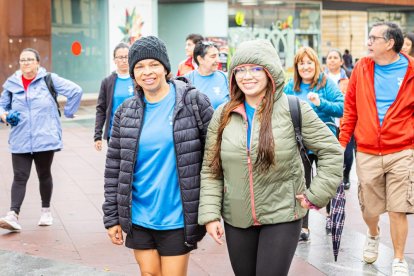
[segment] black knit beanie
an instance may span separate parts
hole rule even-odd
[[[171,67],[166,47],[163,41],[158,38],[154,36],[146,36],[148,37],[143,37],[135,41],[130,48],[128,56],[129,68],[130,75],[134,80],[134,68],[137,63],[142,60],[149,59],[154,59],[159,61],[164,67],[167,71],[168,75],[171,71]]]

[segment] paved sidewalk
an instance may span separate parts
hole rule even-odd
[[[106,147],[102,152],[95,152],[93,144],[94,107],[82,107],[77,118],[73,120],[62,119],[64,128],[63,138],[64,142],[64,150],[56,154],[53,166],[54,192],[52,199],[52,209],[54,220],[53,227],[40,227],[36,225],[40,215],[40,199],[36,172],[33,166],[24,203],[21,211],[20,220],[23,230],[19,233],[10,233],[6,230],[0,229],[0,275],[138,275],[138,269],[131,251],[123,246],[113,246],[107,237],[102,221],[103,177]],[[311,243],[299,244],[289,275],[389,275],[391,270],[392,246],[389,231],[389,222],[386,216],[382,216],[380,224],[382,231],[379,260],[373,265],[365,265],[362,261],[362,248],[366,229],[359,211],[357,196],[356,177],[353,173],[351,190],[347,192],[347,217],[338,262],[333,261],[330,238],[324,234],[324,213],[312,211],[310,219]],[[217,275],[224,276],[233,275],[225,246],[217,246],[210,237],[205,237],[199,245],[199,249],[191,254],[189,270],[189,276]],[[8,150],[8,129],[0,123],[0,217],[8,211],[10,200],[10,189],[12,178],[11,157]],[[414,275],[414,216],[409,216],[410,229],[406,252],[412,275]]]

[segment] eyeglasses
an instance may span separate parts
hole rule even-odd
[[[259,77],[264,70],[264,68],[260,66],[257,66],[253,67],[249,67],[251,68],[245,67],[239,67],[234,69],[234,73],[236,78],[240,79],[245,77],[248,72],[249,72],[250,75],[254,77]]]
[[[20,59],[19,62],[21,64],[28,64],[32,63],[37,59],[31,58],[27,58],[29,59]]]
[[[116,56],[115,59],[122,61],[127,61],[128,60],[128,56]]]
[[[160,63],[152,63],[154,64],[150,64],[147,66],[139,65],[139,64],[135,66],[134,70],[134,74],[136,75],[140,75],[144,73],[148,67],[148,69],[149,73],[153,73],[160,69],[163,69],[163,65]]]
[[[368,35],[368,40],[371,44],[375,42],[376,40],[380,39],[384,39],[386,42],[387,40],[386,38],[382,36],[378,36],[370,35],[369,37]]]

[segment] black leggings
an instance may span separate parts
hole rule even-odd
[[[253,226],[246,229],[238,228],[225,223],[225,231],[228,250],[233,271],[236,276],[280,276],[288,275],[290,267],[298,242],[302,221],[298,220],[291,222],[259,226]]]
[[[355,143],[354,136],[352,136],[350,141],[347,145],[344,154],[344,169],[343,176],[344,180],[345,180],[349,181],[349,177],[353,162],[353,159],[355,147]]]
[[[39,180],[39,186],[42,203],[42,207],[46,208],[50,207],[50,202],[52,194],[53,184],[51,172],[51,167],[54,155],[54,151],[47,151],[43,152],[28,153],[20,154],[12,154],[12,161],[14,177],[11,190],[11,206],[10,210],[19,214],[26,192],[26,185],[29,178],[33,160],[35,164]]]
[[[318,160],[317,156],[314,154],[308,154],[308,157],[310,161],[310,166],[308,162],[304,162],[303,164],[304,164],[305,175],[306,187],[309,188],[311,184],[312,178],[312,166],[315,161],[316,165],[317,165]],[[308,228],[309,210],[308,210],[304,218],[303,219],[302,228]]]

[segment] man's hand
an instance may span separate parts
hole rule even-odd
[[[102,140],[98,140],[96,141],[95,142],[95,148],[97,151],[101,151],[102,149]]]
[[[206,224],[206,228],[207,232],[218,244],[222,245],[223,243],[224,242],[220,239],[222,238],[224,234],[224,230],[220,222],[218,221],[213,221]]]
[[[107,230],[108,235],[111,240],[113,244],[120,245],[124,244],[123,243],[123,235],[122,230],[120,225],[116,225],[108,229]]]

